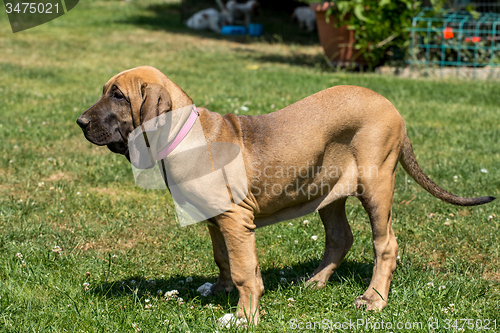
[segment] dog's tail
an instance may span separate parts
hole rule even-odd
[[[495,200],[495,197],[487,196],[471,198],[462,197],[454,195],[442,189],[429,178],[420,167],[417,162],[414,153],[411,143],[406,133],[405,134],[404,143],[400,155],[399,160],[406,172],[422,187],[432,195],[448,203],[461,206],[471,206],[484,204]]]

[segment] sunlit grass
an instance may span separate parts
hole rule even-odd
[[[175,3],[168,5],[160,15],[146,8],[154,1],[128,2],[108,1],[102,2],[82,1],[68,14],[45,25],[17,34],[10,33],[6,15],[0,15],[0,137],[3,149],[0,153],[0,325],[6,332],[137,332],[209,332],[226,330],[217,326],[216,318],[235,310],[237,292],[205,299],[196,293],[196,288],[207,281],[214,282],[217,274],[208,233],[203,223],[181,228],[176,221],[170,195],[164,191],[143,190],[135,186],[127,159],[87,142],[74,120],[99,98],[103,84],[115,73],[139,65],[153,65],[164,72],[193,98],[196,104],[221,113],[258,114],[271,112],[333,85],[352,84],[371,88],[392,101],[406,120],[407,129],[421,167],[442,187],[461,196],[500,195],[499,144],[500,135],[498,82],[415,80],[327,71],[319,47],[294,44],[268,36],[266,40],[237,39],[226,40],[210,33],[195,34],[183,28]],[[500,213],[497,201],[482,207],[464,208],[443,204],[420,188],[399,167],[397,177],[393,225],[398,239],[401,259],[393,281],[388,308],[380,313],[366,313],[353,308],[354,298],[363,293],[372,274],[373,257],[370,226],[366,215],[356,199],[348,199],[348,216],[356,240],[342,265],[323,290],[309,290],[288,284],[294,279],[311,273],[320,262],[324,246],[322,226],[317,214],[257,230],[257,249],[266,289],[261,308],[264,314],[257,332],[291,331],[290,320],[340,322],[359,319],[388,322],[423,322],[427,332],[429,319],[499,319],[499,237]],[[177,289],[182,300],[167,300],[159,293]]]

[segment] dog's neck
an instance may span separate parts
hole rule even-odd
[[[195,124],[199,116],[199,112],[197,108],[193,105],[192,110],[186,122],[185,122],[180,130],[171,142],[157,154],[156,159],[157,161],[163,159],[169,155],[172,151],[178,147],[180,143],[184,140]]]

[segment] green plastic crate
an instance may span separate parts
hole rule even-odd
[[[443,10],[437,13],[433,9],[425,8],[416,16],[412,19],[411,36],[411,47],[409,63],[413,65],[425,66],[426,68],[438,66],[442,68],[452,66],[459,68],[464,67],[483,68],[487,66],[491,68],[500,67],[500,15],[493,13],[481,13],[475,16],[468,12]]]

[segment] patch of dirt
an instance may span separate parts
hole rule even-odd
[[[53,182],[62,180],[66,180],[69,181],[75,179],[75,177],[73,174],[69,173],[58,172],[58,173],[53,174],[48,177],[47,177],[44,179],[42,179],[46,182]]]
[[[495,282],[500,283],[500,272],[496,271],[498,272],[492,272],[484,273],[483,275],[483,279],[490,281],[491,281]]]
[[[93,240],[86,242],[78,247],[79,251],[83,252],[91,250],[96,251],[106,252],[119,251],[127,251],[138,246],[139,244],[151,241],[147,240],[144,233],[131,229],[129,233],[134,236],[132,238],[110,239],[101,239],[97,241]]]
[[[91,191],[95,192],[99,194],[114,196],[116,196],[122,193],[122,192],[117,189],[111,188],[105,188],[107,187],[102,188],[98,187],[100,188],[93,188]]]

